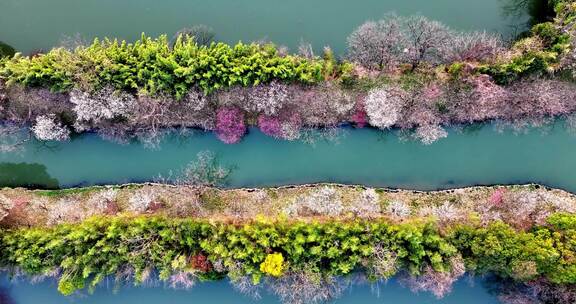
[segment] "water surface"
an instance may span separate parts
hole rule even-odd
[[[480,126],[464,132],[451,129],[448,137],[428,146],[415,141],[402,140],[396,132],[383,132],[372,129],[344,129],[344,135],[338,142],[320,141],[313,145],[298,141],[290,142],[271,138],[254,129],[238,144],[228,145],[221,142],[211,133],[198,132],[193,136],[185,138],[171,137],[156,150],[147,149],[138,143],[121,145],[103,140],[93,134],[84,135],[66,143],[46,146],[34,141],[28,143],[22,153],[0,154],[0,167],[5,169],[0,175],[17,180],[26,180],[21,175],[44,176],[46,180],[53,184],[55,179],[60,187],[80,185],[111,184],[152,180],[160,175],[169,176],[170,171],[178,171],[191,161],[195,160],[198,152],[207,150],[215,152],[222,164],[235,167],[228,187],[250,187],[323,182],[334,182],[425,190],[475,185],[508,184],[535,182],[576,192],[576,137],[559,121],[545,131],[538,129],[522,134],[516,134],[510,131],[498,132],[493,125]],[[6,166],[5,163],[29,165],[25,166]]]
[[[281,303],[273,296],[265,293],[261,300],[254,300],[235,292],[227,282],[200,283],[190,290],[176,290],[159,287],[151,288],[123,287],[116,294],[112,288],[100,287],[91,295],[86,294],[69,297],[65,297],[58,294],[55,282],[46,282],[33,285],[26,282],[10,283],[3,277],[0,281],[0,294],[6,295],[5,303],[0,300],[1,304],[62,304],[67,303],[90,304],[156,304],[160,303],[173,304],[206,303],[231,304],[257,303],[264,304],[272,304]],[[346,290],[342,297],[332,303],[339,304],[378,304],[382,303],[405,304],[494,304],[499,303],[494,295],[489,292],[484,281],[480,279],[475,279],[472,284],[464,280],[457,282],[452,293],[441,299],[437,299],[429,293],[422,293],[414,294],[408,289],[400,286],[393,278],[386,284],[380,284],[378,293],[367,286],[356,286]]]
[[[105,36],[136,40],[143,31],[154,36],[165,33],[171,35],[182,28],[198,24],[206,24],[214,29],[219,39],[230,43],[267,39],[295,50],[302,39],[313,43],[318,52],[325,44],[333,47],[338,54],[344,51],[347,36],[359,25],[369,19],[378,19],[391,12],[395,12],[401,15],[421,14],[460,30],[486,30],[501,33],[508,36],[527,20],[521,14],[519,18],[506,18],[503,13],[502,6],[512,0],[363,0],[359,1],[341,0],[180,0],[48,0],[1,0],[0,5],[0,39],[25,52],[40,48],[47,49],[57,44],[64,36],[79,33],[88,40]]]

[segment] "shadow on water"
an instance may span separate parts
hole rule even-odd
[[[51,177],[48,173],[45,165],[34,163],[14,163],[4,162],[0,164],[0,187],[21,187],[47,189],[56,189],[59,187],[59,183],[57,179]]]
[[[502,4],[502,8],[505,16],[519,18],[527,13],[529,17],[528,25],[532,26],[539,23],[550,21],[554,18],[554,7],[549,2],[549,0],[501,0]]]
[[[11,297],[9,289],[4,287],[0,287],[0,304],[16,304],[16,301]]]
[[[12,57],[16,52],[16,50],[11,46],[1,41],[0,42],[0,58],[7,57]]]

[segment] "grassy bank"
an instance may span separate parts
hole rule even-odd
[[[206,187],[178,186],[159,184],[131,184],[121,186],[78,188],[58,190],[32,190],[7,188],[0,190],[0,200],[5,211],[2,223],[6,226],[49,226],[57,224],[79,222],[91,216],[114,215],[145,215],[153,214],[181,218],[190,217],[225,221],[250,220],[260,216],[271,218],[311,219],[331,217],[348,218],[385,218],[396,221],[417,217],[431,217],[442,222],[451,222],[471,218],[486,223],[501,219],[519,228],[528,227],[536,223],[543,224],[548,215],[555,212],[576,212],[576,198],[571,194],[562,190],[548,189],[539,185],[480,187],[428,192],[397,190],[330,184],[324,184],[255,189],[222,189]]]
[[[480,187],[428,192],[397,190],[326,184],[257,189],[223,189],[155,184],[132,184],[117,186],[50,190],[0,189],[0,204],[3,208],[0,238],[0,264],[14,274],[59,279],[59,291],[66,295],[85,288],[92,290],[104,279],[114,277],[119,286],[130,282],[141,284],[159,281],[176,288],[188,288],[198,281],[231,278],[233,286],[246,293],[254,295],[266,285],[286,303],[307,303],[329,300],[352,281],[378,282],[395,275],[411,289],[429,291],[440,297],[449,292],[452,284],[466,273],[493,274],[506,281],[508,290],[552,290],[566,298],[574,295],[569,292],[576,282],[574,257],[576,197],[569,193],[536,185]]]

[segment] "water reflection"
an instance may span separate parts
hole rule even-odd
[[[531,26],[540,23],[553,20],[555,14],[553,6],[554,5],[550,5],[548,0],[502,0],[502,9],[505,16],[519,18],[528,14],[529,18],[528,24]]]
[[[38,303],[49,304],[73,303],[80,304],[146,304],[167,303],[178,304],[201,303],[236,304],[249,304],[253,303],[268,304],[281,304],[277,296],[264,289],[260,294],[261,298],[257,300],[247,295],[242,294],[232,288],[229,281],[225,280],[198,284],[191,289],[181,289],[163,288],[162,284],[152,287],[134,287],[131,283],[118,289],[114,288],[113,283],[100,285],[93,293],[81,292],[70,297],[65,297],[59,294],[56,288],[57,283],[53,280],[48,280],[32,284],[28,281],[15,282],[0,274],[0,286],[4,286],[10,293],[7,304],[34,304]],[[451,292],[444,297],[439,299],[429,292],[414,293],[409,288],[403,287],[394,277],[384,284],[373,285],[364,283],[352,286],[344,291],[338,298],[324,303],[353,304],[359,303],[368,304],[378,304],[383,303],[406,304],[420,303],[433,304],[498,304],[497,296],[489,293],[484,287],[483,278],[472,278],[461,280],[455,283]]]
[[[45,165],[36,163],[20,163],[2,162],[0,165],[0,187],[25,187],[47,189],[56,189],[60,186],[58,180],[50,176],[47,171],[47,167]]]
[[[10,292],[10,291],[8,288],[0,287],[0,304],[16,304],[15,300],[11,297]]]

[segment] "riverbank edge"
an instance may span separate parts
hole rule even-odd
[[[149,182],[81,187],[51,190],[16,188],[0,188],[0,203],[3,211],[0,218],[0,225],[11,227],[51,226],[66,223],[77,223],[94,216],[121,216],[156,215],[181,218],[195,218],[226,222],[251,222],[258,218],[302,220],[306,221],[334,219],[352,220],[356,218],[383,218],[395,223],[413,219],[427,218],[447,222],[466,218],[486,224],[500,218],[522,230],[535,224],[543,224],[550,213],[563,212],[576,212],[576,194],[560,189],[534,184],[475,186],[429,191],[376,187],[335,183],[317,183],[271,187],[256,187],[224,188],[201,186],[179,185]],[[513,211],[523,213],[515,218]],[[442,210],[452,214],[442,214]]]
[[[261,188],[222,189],[218,188],[154,183],[126,184],[52,190],[29,190],[21,188],[0,188],[0,207],[9,201],[14,204],[0,219],[0,248],[4,248],[0,262],[15,275],[35,275],[59,279],[58,290],[66,296],[85,288],[92,291],[106,275],[120,276],[119,284],[130,282],[142,284],[149,275],[174,287],[191,287],[196,280],[220,280],[227,274],[235,286],[246,283],[244,291],[262,288],[261,280],[267,284],[290,284],[284,280],[314,280],[306,283],[322,290],[349,276],[352,269],[361,269],[360,276],[369,281],[381,280],[397,273],[404,284],[414,290],[430,291],[440,298],[450,291],[450,286],[466,272],[479,274],[492,273],[502,276],[504,289],[538,290],[543,289],[561,291],[568,297],[573,286],[570,242],[576,211],[576,194],[535,184],[500,186],[477,186],[435,191],[406,190],[334,183],[323,183]],[[310,271],[298,257],[299,234],[320,233],[309,241],[318,237],[330,239],[325,245],[343,243],[342,258],[320,251],[313,254],[334,265],[329,267],[313,259],[318,272]],[[143,240],[142,246],[151,242],[162,248],[160,256],[170,255],[169,261],[155,257],[157,253],[125,248],[116,253],[106,246],[101,253],[92,247],[121,242],[111,247],[125,246],[121,239]],[[102,254],[113,260],[135,255],[146,260],[149,266],[135,271],[122,263],[113,273],[104,273],[104,265],[95,266],[90,263],[102,263]],[[258,248],[251,260],[235,266],[243,246]],[[395,249],[419,256],[417,264],[402,260],[397,266]],[[393,247],[382,249],[378,242],[381,234],[389,236],[380,241]],[[561,275],[549,270],[558,261]],[[72,258],[86,266],[68,266]],[[97,272],[95,277],[78,273]],[[500,259],[513,259],[501,265]],[[495,250],[504,245],[508,251]],[[229,256],[227,249],[237,253]],[[67,249],[67,242],[75,249]],[[157,244],[159,238],[168,238]],[[138,263],[129,259],[125,263]]]

